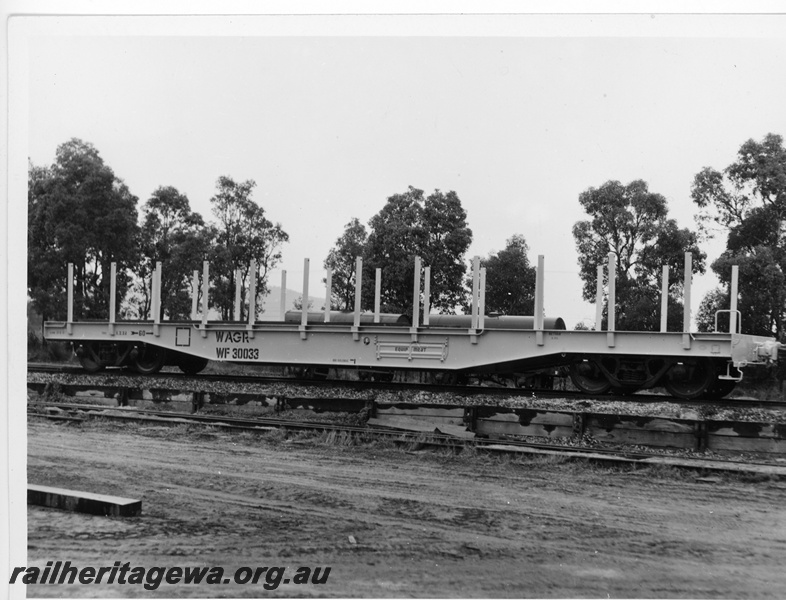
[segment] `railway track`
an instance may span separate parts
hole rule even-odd
[[[322,433],[330,432],[359,439],[386,438],[396,443],[414,445],[419,449],[429,448],[461,450],[468,448],[487,452],[555,456],[604,463],[650,466],[659,464],[702,471],[719,471],[750,472],[786,478],[786,467],[780,467],[764,462],[733,460],[709,460],[693,457],[674,457],[655,452],[647,452],[639,449],[586,447],[552,443],[542,443],[512,439],[492,439],[478,438],[463,440],[440,432],[418,433],[378,427],[345,425],[332,423],[257,417],[252,419],[217,415],[187,415],[170,411],[104,409],[86,403],[39,403],[36,410],[28,410],[28,416],[78,424],[92,418],[130,422],[158,423],[164,425],[180,425],[185,424],[217,427],[230,431],[250,431],[261,432],[275,430]],[[54,414],[48,410],[57,410]]]
[[[90,396],[87,400],[95,410],[124,407],[149,410],[146,418],[190,418],[194,422],[219,420],[237,427],[282,427],[326,430],[361,424],[366,425],[355,433],[379,426],[393,430],[445,434],[448,439],[489,439],[489,443],[542,440],[549,447],[568,440],[574,448],[576,440],[588,438],[606,445],[670,448],[702,452],[708,450],[778,454],[786,455],[786,404],[745,398],[707,402],[690,402],[652,394],[623,397],[607,396],[589,398],[581,394],[551,390],[548,396],[532,390],[342,381],[314,381],[280,377],[214,376],[185,377],[179,374],[164,373],[155,377],[134,375],[121,371],[96,374],[32,366],[28,380],[28,388],[39,392],[39,402],[55,399],[62,409],[71,404],[64,397]],[[329,428],[322,413],[332,413],[333,423]],[[296,421],[281,420],[284,415],[297,415]],[[55,376],[41,378],[44,371]]]
[[[232,375],[209,374],[187,375],[177,371],[163,371],[155,375],[155,387],[150,382],[150,376],[141,375],[126,369],[114,369],[96,374],[86,374],[81,367],[30,363],[28,367],[28,373],[69,375],[69,383],[78,384],[80,379],[98,384],[102,379],[107,380],[107,387],[113,386],[109,381],[119,376],[149,387],[162,388],[161,382],[171,382],[171,390],[183,389],[186,382],[190,390],[201,381],[239,386],[248,385],[283,384],[318,389],[341,387],[356,391],[373,393],[377,391],[396,392],[425,392],[433,394],[445,394],[467,398],[480,395],[502,398],[514,398],[526,395],[536,398],[563,398],[572,402],[591,401],[621,401],[645,404],[670,403],[686,406],[710,406],[718,408],[762,408],[786,410],[786,402],[783,398],[766,400],[750,397],[725,398],[720,400],[689,399],[679,399],[668,395],[644,392],[622,396],[610,393],[591,396],[579,391],[535,388],[515,388],[490,385],[451,385],[405,382],[377,382],[350,380],[319,380],[280,376]]]

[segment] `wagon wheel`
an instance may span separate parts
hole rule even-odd
[[[184,373],[190,375],[194,375],[205,369],[209,361],[208,359],[194,356],[182,355],[178,361],[178,368]]]
[[[570,378],[574,385],[581,391],[588,394],[604,394],[608,392],[612,385],[594,361],[583,361],[570,364]]]
[[[94,342],[89,343],[80,344],[75,350],[82,368],[89,373],[95,373],[104,369],[105,365],[100,359],[98,351],[98,344]]]
[[[147,344],[144,344],[139,351],[138,355],[131,362],[131,368],[139,373],[147,375],[157,373],[163,367],[166,357],[166,353],[165,349]]]
[[[704,394],[704,397],[710,399],[720,399],[725,397],[733,391],[738,381],[734,379],[721,379],[718,376]],[[735,378],[740,379],[741,375],[740,371],[732,365],[720,361],[716,363],[716,372],[721,375],[725,374]]]
[[[687,399],[696,399],[709,391],[717,380],[715,366],[711,359],[697,358],[699,359],[686,359],[673,365],[666,373],[663,380],[663,385],[670,394],[678,398]]]
[[[724,398],[734,390],[737,382],[733,380],[726,380],[716,379],[709,388],[705,391],[704,396],[709,399],[718,400]]]

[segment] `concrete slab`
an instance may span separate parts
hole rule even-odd
[[[28,484],[28,504],[97,515],[114,516],[138,516],[141,512],[141,500],[118,497],[37,485]]]

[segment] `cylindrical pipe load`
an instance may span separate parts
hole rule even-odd
[[[490,329],[534,330],[535,325],[535,316],[512,316],[502,315],[500,316],[486,316],[484,322],[484,329]],[[468,329],[472,326],[472,317],[468,315],[435,315],[431,314],[429,328],[445,328]],[[406,315],[398,313],[380,313],[380,322],[374,323],[374,313],[362,313],[360,317],[360,325],[366,326],[370,325],[405,326],[411,325],[411,319]],[[330,311],[330,324],[353,324],[354,318],[354,312]],[[544,317],[543,324],[545,330],[566,330],[566,325],[563,319],[558,317]],[[308,312],[308,324],[324,324],[324,312]],[[288,311],[285,316],[285,323],[300,323],[302,316],[301,311]]]
[[[484,319],[484,329],[506,329],[529,330],[535,329],[535,316],[492,316],[486,315]],[[429,327],[456,328],[462,328],[469,329],[472,324],[472,317],[468,315],[430,315]],[[566,330],[566,326],[563,318],[544,317],[543,322],[543,328],[546,330]]]
[[[396,313],[381,313],[379,316],[379,322],[375,323],[373,313],[361,313],[359,316],[359,325],[367,326],[372,325],[386,325],[411,326],[411,320],[407,315]],[[354,325],[355,312],[330,311],[329,324],[350,325]],[[308,324],[325,324],[324,316],[324,312],[309,312],[307,320]],[[285,323],[300,323],[302,316],[301,311],[287,311],[285,314]]]

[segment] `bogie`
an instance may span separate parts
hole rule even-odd
[[[708,392],[716,382],[716,368],[711,358],[696,358],[694,359],[686,359],[673,363],[666,373],[663,378],[663,385],[670,394],[676,397],[684,399],[696,399]]]
[[[181,353],[177,353],[174,357],[174,362],[182,372],[188,375],[194,375],[199,373],[205,369],[209,363],[208,359],[196,356],[193,356]]]
[[[712,400],[718,400],[727,396],[735,389],[736,385],[742,376],[740,371],[731,365],[720,362],[715,365],[716,373],[715,379],[710,385],[703,395],[704,398]]]
[[[595,360],[585,360],[572,363],[570,367],[570,378],[576,388],[585,393],[592,395],[598,395],[607,393],[612,387],[611,383],[606,375]]]
[[[136,348],[135,357],[131,359],[130,366],[133,370],[141,374],[150,375],[159,372],[166,362],[166,350],[158,346],[147,344],[141,344],[140,347]]]
[[[104,369],[106,365],[101,359],[100,354],[100,344],[96,342],[87,342],[76,346],[74,351],[80,362],[83,369],[89,373],[97,373]]]
[[[94,341],[86,341],[79,343],[74,343],[74,351],[84,369],[92,374],[103,370],[107,367],[111,367],[122,366],[128,363],[133,355],[134,347],[128,344]]]

